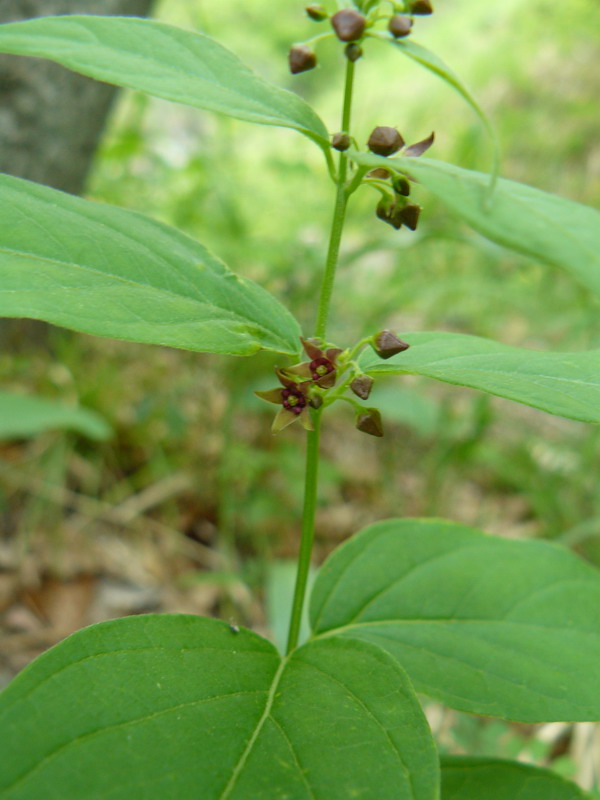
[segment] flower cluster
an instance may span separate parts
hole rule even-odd
[[[314,393],[314,388],[328,389],[335,385],[336,379],[336,360],[342,350],[338,348],[321,349],[319,340],[301,339],[304,350],[311,360],[283,369],[277,369],[276,374],[283,388],[278,387],[274,389],[254,392],[257,396],[264,400],[281,406],[272,424],[272,432],[277,433],[298,419],[306,430],[313,430],[313,425],[309,411],[309,407],[318,407],[322,401],[318,394]]]

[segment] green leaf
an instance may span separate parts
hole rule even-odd
[[[70,407],[38,396],[0,391],[0,439],[27,438],[49,430],[59,429],[75,431],[96,440],[103,440],[110,436],[111,430],[102,417],[93,411],[78,407]]]
[[[95,335],[208,352],[249,355],[262,348],[282,353],[297,354],[300,329],[291,314],[270,294],[251,281],[237,276],[200,244],[166,225],[129,211],[83,200],[24,180],[0,175],[0,317],[30,317]]]
[[[488,184],[491,189],[495,186],[500,164],[500,153],[499,142],[494,128],[489,119],[477,101],[455,73],[445,64],[441,58],[410,38],[401,40],[391,39],[389,41],[405,55],[414,61],[432,72],[457,91],[478,116],[491,140],[493,147],[493,162],[491,180],[488,175]]]
[[[321,119],[300,97],[268,83],[243,65],[236,56],[208,36],[188,31],[151,20],[122,17],[71,15],[43,18],[0,25],[0,52],[46,58],[90,77],[193,107],[213,111],[251,122],[293,128],[311,138],[323,148],[329,149],[328,133]]]
[[[246,630],[237,632],[222,622],[180,614],[120,619],[80,631],[35,661],[0,696],[0,733],[4,747],[0,767],[0,796],[5,800],[27,800],[60,795],[61,800],[177,800],[200,797],[204,800],[312,800],[317,797],[337,800],[358,797],[368,800],[437,800],[439,767],[429,728],[405,674],[388,654],[366,643],[334,639],[305,645],[283,661],[269,642]]]
[[[496,243],[544,263],[567,270],[573,277],[595,294],[600,295],[600,214],[591,208],[513,181],[499,179],[492,195],[488,192],[489,176],[483,173],[472,171],[427,158],[385,158],[371,154],[347,151],[354,161],[367,167],[384,167],[412,176],[454,213],[477,231]]]
[[[486,535],[461,525],[435,520],[391,520],[374,524],[334,552],[318,573],[311,601],[310,620],[316,635],[350,636],[379,645],[396,657],[418,690],[462,711],[530,722],[560,720],[599,720],[600,712],[600,573],[562,547],[541,541],[516,541]]]
[[[445,756],[441,758],[442,776],[442,789],[441,800],[503,800],[510,798],[518,800],[586,800],[590,796],[575,785],[550,770],[510,761],[488,758]]]
[[[361,369],[371,375],[418,374],[456,385],[466,386],[537,408],[552,414],[580,421],[600,423],[600,350],[572,353],[561,353],[534,351],[512,347],[478,337],[461,334],[439,332],[423,332],[401,335],[411,345],[407,351],[383,361],[371,348],[364,351],[359,360]]]

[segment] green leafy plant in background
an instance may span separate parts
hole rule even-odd
[[[308,15],[323,26],[322,38],[338,38],[346,57],[341,126],[332,136],[315,112],[297,96],[265,82],[213,39],[148,20],[78,16],[51,17],[1,26],[0,51],[50,59],[92,77],[251,122],[292,128],[320,147],[335,190],[331,232],[313,330],[303,332],[291,312],[263,288],[233,273],[199,243],[164,225],[128,211],[95,204],[4,175],[0,182],[0,314],[31,317],[94,335],[242,357],[264,348],[289,360],[275,371],[279,385],[259,395],[278,406],[273,427],[278,431],[297,420],[307,429],[303,530],[285,655],[261,636],[218,620],[181,615],[145,616],[107,622],[79,632],[37,659],[0,696],[1,759],[0,796],[13,800],[42,797],[81,798],[359,798],[420,800],[518,797],[522,800],[575,800],[585,793],[551,772],[507,761],[439,756],[415,691],[463,711],[528,722],[600,720],[600,573],[561,547],[543,542],[506,540],[440,520],[388,520],[368,527],[334,552],[319,572],[311,592],[309,641],[300,642],[313,543],[322,417],[338,400],[353,405],[358,429],[378,437],[384,433],[380,410],[368,404],[372,384],[387,375],[414,374],[473,388],[570,419],[600,423],[600,353],[544,353],[454,333],[377,331],[353,344],[328,341],[329,312],[348,201],[363,186],[377,193],[376,216],[396,228],[416,228],[421,210],[412,193],[431,192],[448,210],[494,242],[565,270],[590,291],[600,294],[600,227],[594,210],[497,177],[497,152],[490,176],[422,157],[434,136],[408,146],[394,128],[378,125],[364,150],[351,128],[354,76],[365,47],[390,45],[444,79],[486,120],[472,96],[438,57],[413,42],[413,27],[432,10],[429,0],[363,1],[337,10],[309,5]],[[305,72],[317,64],[313,43],[294,44],[289,54],[292,73]]]

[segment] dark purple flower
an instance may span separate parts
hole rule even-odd
[[[255,391],[257,396],[264,400],[281,406],[272,424],[272,432],[276,434],[298,419],[306,430],[314,430],[309,411],[309,402],[308,391],[312,382],[308,380],[299,382],[287,376],[284,370],[278,369],[276,373],[279,380],[284,388],[279,387],[265,391]]]

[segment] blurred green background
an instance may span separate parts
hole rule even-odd
[[[159,590],[158,609],[219,613],[260,629],[280,622],[265,616],[264,587],[286,594],[271,565],[296,555],[303,469],[303,433],[294,428],[277,437],[270,436],[271,408],[254,397],[252,390],[272,386],[273,358],[228,359],[104,340],[52,330],[48,350],[31,347],[0,355],[2,387],[93,409],[112,426],[113,435],[98,444],[75,432],[46,431],[30,438],[9,436],[0,447],[0,511],[3,521],[2,564],[21,575],[72,580],[80,574],[107,575]],[[372,395],[383,414],[387,437],[376,441],[354,430],[352,412],[338,403],[325,420],[316,561],[366,523],[390,516],[440,515],[502,535],[543,537],[560,540],[600,567],[599,429],[428,380],[405,378],[380,383]],[[97,159],[87,196],[137,210],[176,226],[202,241],[237,271],[261,283],[288,305],[311,334],[334,193],[319,150],[293,132],[237,122],[124,92],[113,115]],[[600,313],[588,293],[558,271],[504,251],[456,222],[421,190],[413,193],[424,208],[418,232],[395,231],[374,218],[378,195],[365,187],[352,199],[331,317],[330,339],[343,347],[378,329],[461,331],[533,349],[580,350],[600,347]],[[503,148],[503,175],[597,207],[600,184],[600,4],[595,0],[495,0],[438,0],[435,15],[417,20],[413,38],[438,53],[471,88],[497,129]],[[333,133],[339,126],[343,60],[340,45],[331,39],[318,46],[319,69],[292,77],[287,68],[288,46],[322,31],[294,0],[197,1],[169,0],[159,6],[157,18],[213,35],[265,78],[298,92],[314,105]],[[408,143],[437,133],[430,156],[484,171],[490,164],[490,146],[478,120],[453,90],[384,43],[369,41],[358,67],[353,129],[362,147],[374,125],[397,126]],[[455,714],[451,727],[436,708],[450,749],[545,758],[569,726],[545,742],[499,722],[486,727]],[[564,773],[577,772],[571,756],[561,754]]]

